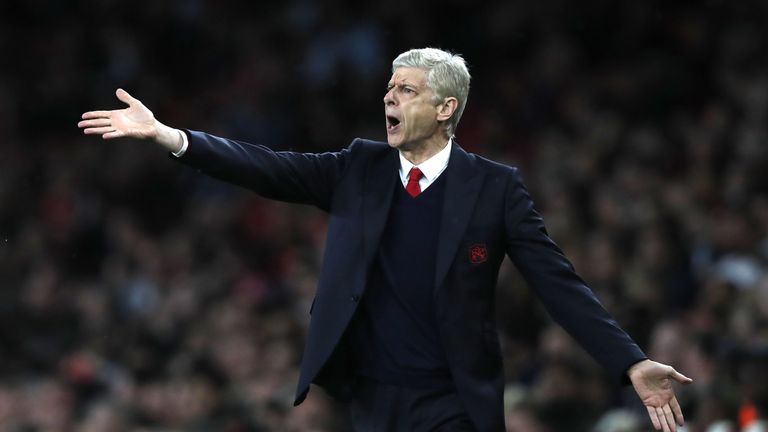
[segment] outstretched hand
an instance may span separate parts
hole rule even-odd
[[[647,409],[654,428],[666,432],[675,432],[678,425],[683,426],[684,418],[679,404],[675,396],[672,381],[676,381],[683,384],[690,384],[693,380],[681,374],[670,366],[648,360],[644,360],[635,364],[629,369],[628,374],[635,390]]]
[[[85,134],[100,134],[105,139],[124,137],[143,138],[153,138],[157,136],[156,120],[152,112],[138,100],[134,98],[123,89],[117,89],[116,94],[117,98],[128,105],[125,109],[89,111],[82,115],[83,120],[78,123],[78,127],[83,128]]]
[[[116,95],[119,100],[127,104],[127,108],[115,110],[101,110],[85,112],[82,116],[82,120],[78,123],[78,127],[82,128],[87,135],[101,135],[103,139],[108,139],[124,137],[128,137],[153,140],[170,151],[177,152],[182,148],[182,132],[176,129],[167,126],[158,121],[152,112],[140,101],[134,98],[123,89],[117,89]]]

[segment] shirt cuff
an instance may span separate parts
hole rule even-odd
[[[186,151],[188,147],[188,139],[187,134],[180,130],[177,130],[179,133],[181,137],[182,143],[182,147],[176,152],[171,152],[173,156],[177,157],[181,157]]]

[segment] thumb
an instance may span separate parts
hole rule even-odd
[[[117,88],[116,95],[119,100],[131,106],[138,102],[138,100],[134,98],[126,91],[121,88]]]
[[[690,378],[680,373],[673,369],[672,370],[669,376],[676,381],[683,384],[688,384],[694,381]]]

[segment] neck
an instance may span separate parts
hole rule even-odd
[[[418,165],[426,161],[444,149],[449,142],[449,136],[441,134],[429,138],[422,142],[412,146],[409,148],[400,148],[399,150],[403,157],[414,165]]]

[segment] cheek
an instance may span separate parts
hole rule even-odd
[[[423,107],[414,107],[414,108],[404,111],[404,117],[407,121],[407,127],[410,128],[417,127],[421,127],[427,125],[436,120],[436,116],[429,110]]]

